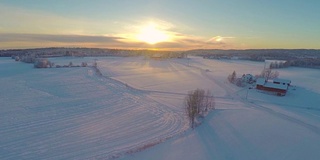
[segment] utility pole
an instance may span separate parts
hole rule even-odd
[[[250,86],[247,90],[246,97],[247,100],[248,98],[248,94],[250,89],[252,89]]]

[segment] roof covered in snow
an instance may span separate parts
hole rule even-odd
[[[264,78],[259,78],[256,80],[256,84],[259,85],[264,85],[266,81],[266,79]]]
[[[278,89],[287,90],[287,85],[286,85],[281,84],[286,82],[280,82],[280,84],[273,83],[271,82],[267,82],[265,78],[258,78],[256,82],[257,85],[261,85],[265,87]]]

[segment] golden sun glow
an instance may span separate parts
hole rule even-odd
[[[155,24],[150,23],[150,24],[146,26],[141,28],[140,31],[136,36],[137,40],[145,42],[149,44],[155,44],[161,42],[169,41],[170,39],[170,37],[166,32],[159,29],[157,27]]]
[[[215,40],[218,42],[222,41],[222,37],[219,37]]]

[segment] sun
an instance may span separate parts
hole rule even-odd
[[[155,44],[161,42],[169,41],[170,37],[166,32],[159,29],[158,29],[156,25],[152,23],[150,23],[150,24],[141,28],[140,31],[136,36],[137,40],[145,42],[149,44]]]

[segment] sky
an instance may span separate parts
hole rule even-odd
[[[0,49],[59,47],[81,47],[104,48],[139,49],[174,50],[206,49],[320,49],[320,0],[194,0],[96,0],[92,1],[84,0],[0,0]]]

